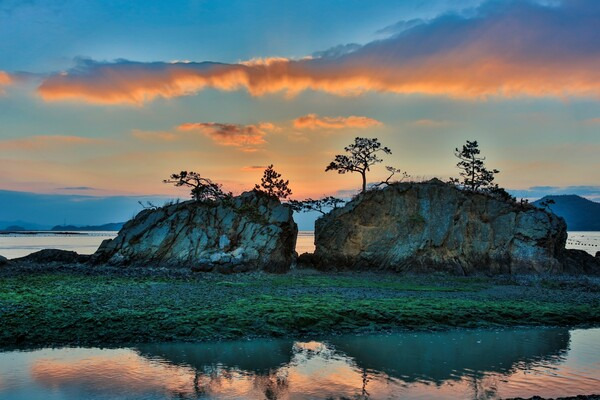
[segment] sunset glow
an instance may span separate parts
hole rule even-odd
[[[291,183],[294,198],[353,193],[358,187],[357,177],[325,173],[325,166],[357,136],[376,137],[394,153],[370,172],[369,180],[375,182],[386,176],[385,164],[399,167],[417,179],[455,176],[454,147],[468,139],[478,139],[490,165],[502,171],[497,181],[509,190],[537,193],[535,187],[573,187],[578,194],[593,187],[591,198],[600,198],[599,124],[600,74],[600,5],[592,0],[546,2],[533,0],[520,2],[472,0],[461,4],[434,0],[424,8],[381,1],[368,5],[327,6],[325,11],[305,17],[310,29],[290,23],[292,10],[274,4],[254,11],[253,18],[272,23],[258,26],[237,11],[230,15],[215,5],[212,12],[184,5],[163,11],[164,19],[134,14],[132,10],[116,9],[106,14],[122,14],[124,19],[94,28],[100,34],[88,37],[75,15],[92,20],[103,14],[99,4],[53,14],[49,5],[13,5],[0,12],[0,20],[12,26],[22,20],[12,48],[0,44],[0,53],[10,55],[0,63],[0,165],[4,189],[43,193],[63,193],[62,187],[93,187],[96,193],[185,197],[186,193],[160,183],[170,173],[184,169],[198,171],[237,193],[252,187],[262,172],[252,167],[273,164]],[[52,29],[40,38],[48,47],[34,57],[24,54],[28,36],[39,29],[28,22],[37,19],[72,27],[72,38]],[[356,13],[353,20],[330,20],[341,13]],[[318,29],[332,23],[339,28],[316,35]],[[161,26],[172,27],[155,37]],[[15,174],[26,168],[29,174]],[[200,38],[197,44],[187,38]]]

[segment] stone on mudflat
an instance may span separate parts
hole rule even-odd
[[[11,260],[17,263],[40,264],[58,263],[63,264],[71,264],[84,263],[88,261],[90,256],[86,255],[81,255],[73,251],[69,251],[56,249],[44,249],[25,256]]]

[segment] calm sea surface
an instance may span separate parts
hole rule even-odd
[[[21,257],[36,251],[47,248],[52,248],[76,251],[81,254],[93,254],[103,240],[115,237],[117,232],[76,232],[68,234],[40,233],[34,234],[4,234],[0,235],[0,255],[9,258]],[[585,250],[593,255],[600,250],[600,232],[570,232],[566,247]],[[314,231],[300,231],[298,237],[296,249],[299,254],[314,251]]]
[[[559,328],[501,330],[464,330],[436,333],[406,333],[386,335],[344,336],[311,340],[254,340],[234,342],[186,344],[151,344],[111,349],[89,348],[61,348],[30,351],[9,351],[0,353],[0,399],[21,400],[128,399],[133,400],[180,399],[492,399],[540,395],[546,397],[600,393],[600,329],[574,330]]]

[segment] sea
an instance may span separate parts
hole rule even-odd
[[[75,251],[80,254],[91,254],[95,252],[103,240],[114,238],[117,235],[117,231],[87,232],[23,232],[0,234],[0,255],[9,259],[21,257],[42,249],[58,249]],[[600,232],[568,232],[567,248],[580,249],[594,255],[600,250]],[[314,231],[300,231],[297,238],[296,250],[298,254],[314,252]]]

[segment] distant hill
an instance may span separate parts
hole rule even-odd
[[[12,232],[27,231],[25,230],[28,230],[23,227],[18,225],[10,225],[3,229],[3,231]]]
[[[45,226],[40,224],[27,222],[28,221],[16,220],[10,221],[0,221],[0,230],[5,231],[11,231],[24,230],[29,231],[40,230],[44,230],[49,228],[49,226]],[[15,229],[20,228],[22,229]]]
[[[534,202],[533,204],[539,207],[541,202],[548,199],[552,199],[556,203],[549,206],[552,212],[564,218],[567,223],[568,230],[573,231],[600,231],[600,203],[595,202],[576,195],[554,195],[550,196],[546,196],[541,199]]]
[[[119,223],[109,223],[101,225],[86,226],[64,225],[58,225],[51,228],[52,231],[117,231],[121,229],[125,222]]]

